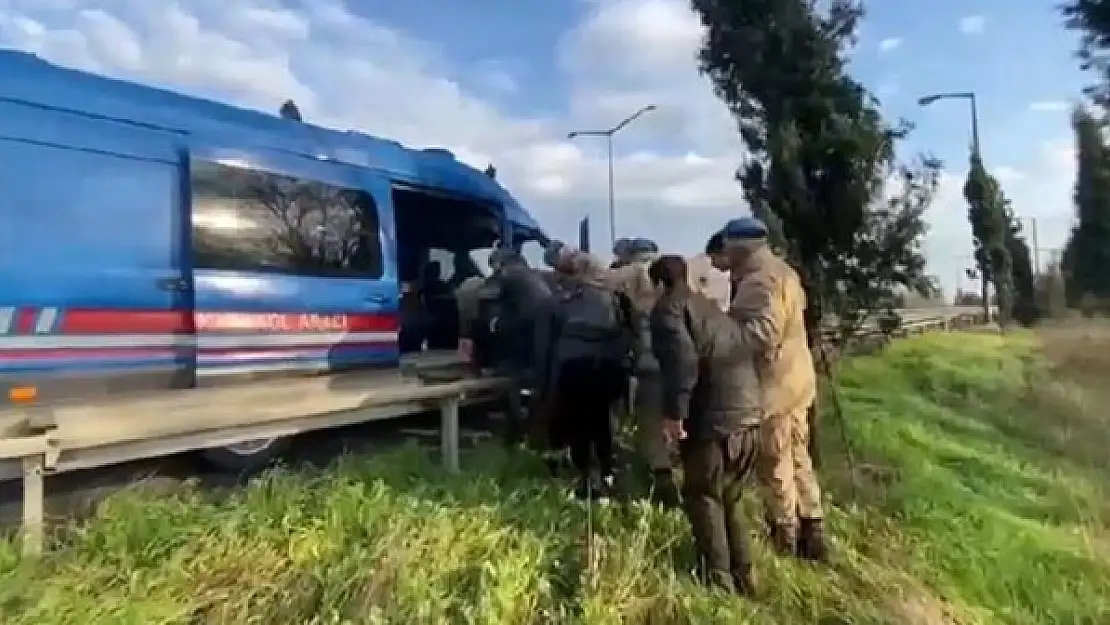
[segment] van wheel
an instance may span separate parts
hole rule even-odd
[[[290,447],[290,438],[269,438],[252,440],[232,445],[205,450],[201,452],[201,457],[204,463],[220,471],[235,473],[251,473],[264,469],[280,454]]]

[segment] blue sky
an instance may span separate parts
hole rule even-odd
[[[0,0],[0,45],[33,51],[56,62],[270,110],[288,96],[296,99],[308,118],[334,126],[357,129],[416,145],[448,147],[472,164],[496,163],[504,181],[557,236],[572,236],[577,218],[590,214],[600,240],[606,238],[604,156],[599,142],[565,140],[567,130],[609,125],[645,103],[659,106],[617,138],[618,231],[622,235],[654,237],[664,248],[693,253],[723,220],[746,211],[731,175],[743,157],[733,123],[693,64],[700,31],[684,0],[455,0],[235,0]],[[1062,244],[1071,220],[1072,159],[1068,109],[1085,82],[1072,56],[1076,38],[1062,28],[1053,0],[942,0],[902,2],[872,0],[853,59],[853,71],[882,98],[889,115],[910,118],[918,127],[904,154],[926,149],[946,161],[949,173],[929,217],[933,227],[927,244],[932,268],[950,291],[971,247],[960,190],[969,135],[967,105],[953,100],[921,109],[916,99],[927,92],[975,90],[979,98],[984,153],[1021,215],[1037,218],[1043,257]]]

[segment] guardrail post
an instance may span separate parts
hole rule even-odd
[[[44,541],[44,521],[45,517],[44,508],[44,486],[45,458],[43,454],[36,454],[23,458],[23,497],[22,508],[23,554],[30,556],[35,556],[42,553]]]
[[[445,466],[449,472],[456,472],[460,471],[459,450],[459,417],[460,397],[444,398],[440,403],[441,421],[441,449]]]

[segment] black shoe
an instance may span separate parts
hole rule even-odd
[[[757,579],[750,566],[746,567],[742,567],[738,570],[733,572],[733,579],[736,593],[747,598],[756,598],[758,595],[758,584]]]

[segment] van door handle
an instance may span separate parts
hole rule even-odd
[[[189,283],[186,279],[180,278],[163,278],[157,280],[157,285],[160,290],[180,292],[188,291],[189,287]]]
[[[366,301],[374,304],[383,305],[389,304],[391,300],[388,296],[379,294],[373,294],[366,297]]]

